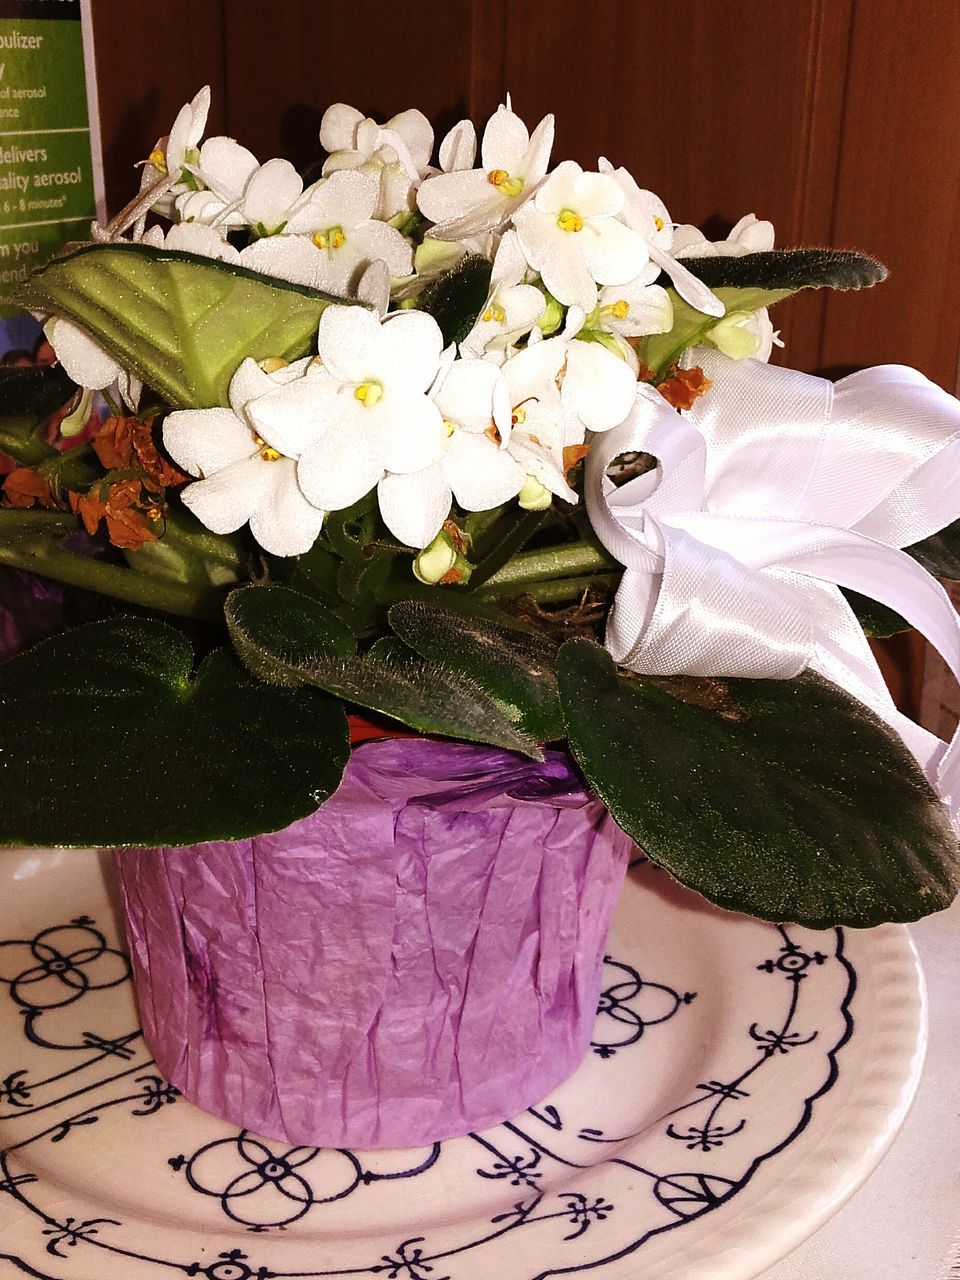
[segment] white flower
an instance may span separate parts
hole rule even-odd
[[[600,171],[616,180],[624,196],[621,219],[645,239],[650,258],[669,276],[678,294],[691,306],[707,315],[723,316],[725,307],[716,295],[673,256],[674,230],[666,206],[654,193],[640,188],[630,173],[623,167],[615,169],[609,161],[601,157],[599,163]]]
[[[452,361],[448,358],[448,367],[441,370],[433,398],[442,415],[445,437],[442,456],[427,468],[408,474],[387,474],[378,485],[378,500],[383,519],[394,534],[408,545],[425,548],[444,525],[453,497],[465,511],[482,511],[498,506],[520,493],[527,474],[504,447],[509,436],[510,407],[507,387],[497,367],[482,360],[469,358]]]
[[[315,247],[317,272],[315,287],[343,296],[351,295],[364,269],[373,261],[384,261],[391,277],[405,276],[412,270],[413,252],[411,244],[399,231],[374,217],[379,194],[379,182],[371,174],[355,170],[336,171],[312,189],[307,198],[290,216],[283,229],[286,234],[302,234],[310,237]]]
[[[677,257],[686,259],[711,256],[741,256],[751,253],[773,250],[775,237],[773,225],[768,221],[758,219],[752,212],[740,218],[724,241],[710,242],[697,228],[687,224],[680,225],[675,229],[674,252]]]
[[[382,125],[346,104],[338,103],[328,108],[321,121],[320,142],[329,154],[322,170],[325,176],[342,169],[363,169],[379,180],[379,199],[375,217],[385,221],[412,206],[412,194],[421,176],[428,168],[433,146],[433,130],[425,116],[414,108],[398,114]]]
[[[542,317],[546,304],[543,293],[535,287],[524,282],[528,268],[515,231],[506,232],[501,242],[493,265],[488,296],[476,322],[462,344],[463,351],[479,355],[488,350],[501,350],[514,343],[533,328]]]
[[[282,231],[293,214],[310,195],[304,195],[302,179],[292,164],[283,159],[272,159],[261,165],[249,150],[229,137],[213,137],[202,145],[196,165],[190,169],[206,189],[181,195],[176,202],[181,221],[194,221],[226,227],[249,226],[261,237]]]
[[[500,106],[485,128],[482,144],[482,169],[464,171],[459,168],[424,180],[418,194],[418,204],[422,213],[437,225],[433,234],[441,239],[457,239],[500,228],[532,194],[546,174],[554,135],[554,119],[552,115],[545,116],[531,136],[523,122],[510,108],[509,104]]]
[[[607,286],[600,290],[595,316],[588,317],[588,327],[616,334],[624,338],[669,332],[673,324],[673,308],[668,292],[652,282],[660,275],[660,268],[652,261],[635,280],[623,285]]]
[[[547,288],[563,305],[579,305],[588,314],[597,303],[597,284],[623,284],[635,278],[646,265],[649,257],[644,237],[617,219],[624,204],[624,192],[610,175],[584,172],[578,163],[565,160],[540,187],[532,201],[519,210],[514,219],[521,246],[529,264],[539,271]]]
[[[199,479],[181,491],[184,503],[206,527],[220,534],[232,533],[248,522],[255,540],[270,553],[280,556],[299,555],[310,549],[319,533],[325,513],[308,501],[297,482],[296,453],[280,449],[251,424],[251,411],[258,399],[280,387],[310,380],[309,357],[268,374],[251,359],[244,360],[229,385],[230,408],[175,411],[166,418],[163,428],[164,446],[179,466]]]
[[[573,503],[578,498],[567,482],[568,461],[563,451],[583,444],[587,430],[602,432],[619,425],[630,413],[638,391],[635,374],[627,364],[598,343],[572,340],[562,336],[532,343],[505,362],[501,369],[509,390],[511,422],[508,450],[524,469],[551,492]]]
[[[169,178],[173,184],[170,190],[175,194],[185,189],[185,166],[197,159],[197,149],[206,127],[211,97],[210,86],[204,86],[192,100],[179,110],[168,136],[159,139],[144,167],[141,179],[141,191],[153,185],[165,176]],[[165,212],[173,206],[168,195],[159,208]]]
[[[439,327],[430,315],[405,310],[382,321],[366,308],[335,306],[326,308],[318,328],[319,373],[282,386],[250,404],[249,416],[260,435],[289,456],[299,456],[298,475],[303,492],[315,506],[329,510],[347,507],[370,491],[388,471],[402,474],[421,470],[441,457],[446,437],[442,414],[427,394],[438,371],[443,341]]]

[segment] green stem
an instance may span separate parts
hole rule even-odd
[[[523,587],[527,584],[597,572],[619,567],[615,559],[598,545],[587,542],[577,542],[517,554],[483,583],[484,591]]]
[[[487,586],[479,594],[480,599],[492,602],[511,595],[522,595],[544,604],[577,599],[589,588],[616,588],[622,575],[618,571],[565,578],[559,578],[530,583],[521,587],[514,585],[488,590]]]
[[[0,540],[0,564],[29,571],[66,584],[99,593],[150,609],[194,618],[215,619],[222,617],[222,593],[212,591],[209,585],[180,583],[158,577],[149,576],[99,560],[76,555],[57,546],[54,538],[75,528],[73,520],[66,528],[64,518],[53,512],[51,520],[40,520],[35,513],[5,512],[3,523],[7,531],[20,528],[9,541]],[[23,520],[9,519],[22,514]]]

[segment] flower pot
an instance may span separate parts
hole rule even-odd
[[[487,747],[408,739],[367,743],[353,752],[341,786],[319,811],[276,834],[190,847],[117,851],[117,862],[145,1039],[162,1073],[196,1105],[256,1133],[298,1144],[361,1148],[422,1145],[497,1123],[539,1100],[572,1072],[588,1047],[597,1004],[606,934],[632,846],[563,754],[551,751],[540,764]]]

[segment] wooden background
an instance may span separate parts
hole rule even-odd
[[[957,388],[960,329],[960,4],[957,0],[526,0],[351,0],[338,6],[305,0],[94,0],[95,31],[108,193],[111,209],[119,208],[136,188],[134,165],[168,129],[179,106],[206,82],[215,96],[209,131],[234,134],[262,159],[281,154],[302,165],[319,156],[318,127],[324,106],[342,99],[381,119],[409,106],[419,106],[441,131],[466,114],[481,124],[507,92],[530,127],[550,109],[558,116],[555,158],[574,158],[588,167],[603,153],[663,197],[676,220],[694,222],[720,235],[746,211],[773,221],[782,246],[825,244],[866,249],[886,263],[892,275],[882,287],[863,295],[808,294],[787,302],[774,313],[788,345],[780,358],[799,369],[837,374],[869,363],[900,362],[913,365],[951,391]],[[892,679],[905,706],[918,703],[920,666],[916,639],[904,638],[893,645]]]

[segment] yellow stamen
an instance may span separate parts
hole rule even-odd
[[[254,436],[254,441],[258,449],[260,458],[267,462],[274,462],[280,459],[282,456],[280,452],[265,442],[262,437],[255,433]]]
[[[498,324],[503,323],[507,317],[504,308],[498,304],[494,303],[485,310],[482,317],[484,321],[488,322],[492,321]]]
[[[623,299],[618,299],[612,304],[611,311],[613,316],[618,319],[623,319],[627,317],[629,313],[629,303]]]
[[[146,511],[145,514],[148,519],[156,521],[162,518],[162,511],[160,507],[152,504]]]
[[[367,408],[371,408],[376,405],[383,395],[383,388],[380,383],[372,381],[357,386],[354,392],[355,398],[359,401]]]
[[[447,437],[451,437],[455,432],[456,428],[454,423],[447,419],[444,419],[443,424],[444,430]]]
[[[337,250],[345,245],[346,237],[342,226],[334,226],[322,231],[317,231],[312,237],[312,241],[317,248],[323,250],[328,249]]]
[[[285,359],[278,357],[269,357],[260,362],[261,369],[267,374],[272,374],[284,368],[288,367],[288,363]]]
[[[662,218],[655,214],[653,217],[656,229],[659,232],[663,230],[665,224]]]
[[[582,231],[584,224],[582,216],[570,209],[564,209],[559,214],[557,218],[557,224],[561,230],[571,233],[576,233]]]
[[[164,151],[159,148],[155,148],[150,154],[148,158],[148,163],[162,173],[167,174],[167,168],[166,159]]]
[[[525,179],[518,176],[512,176],[504,169],[495,169],[488,172],[488,182],[496,187],[505,197],[512,198],[517,196],[523,191],[525,184]]]
[[[512,426],[521,426],[526,420],[526,411],[523,405],[518,405],[513,411],[511,417]]]

